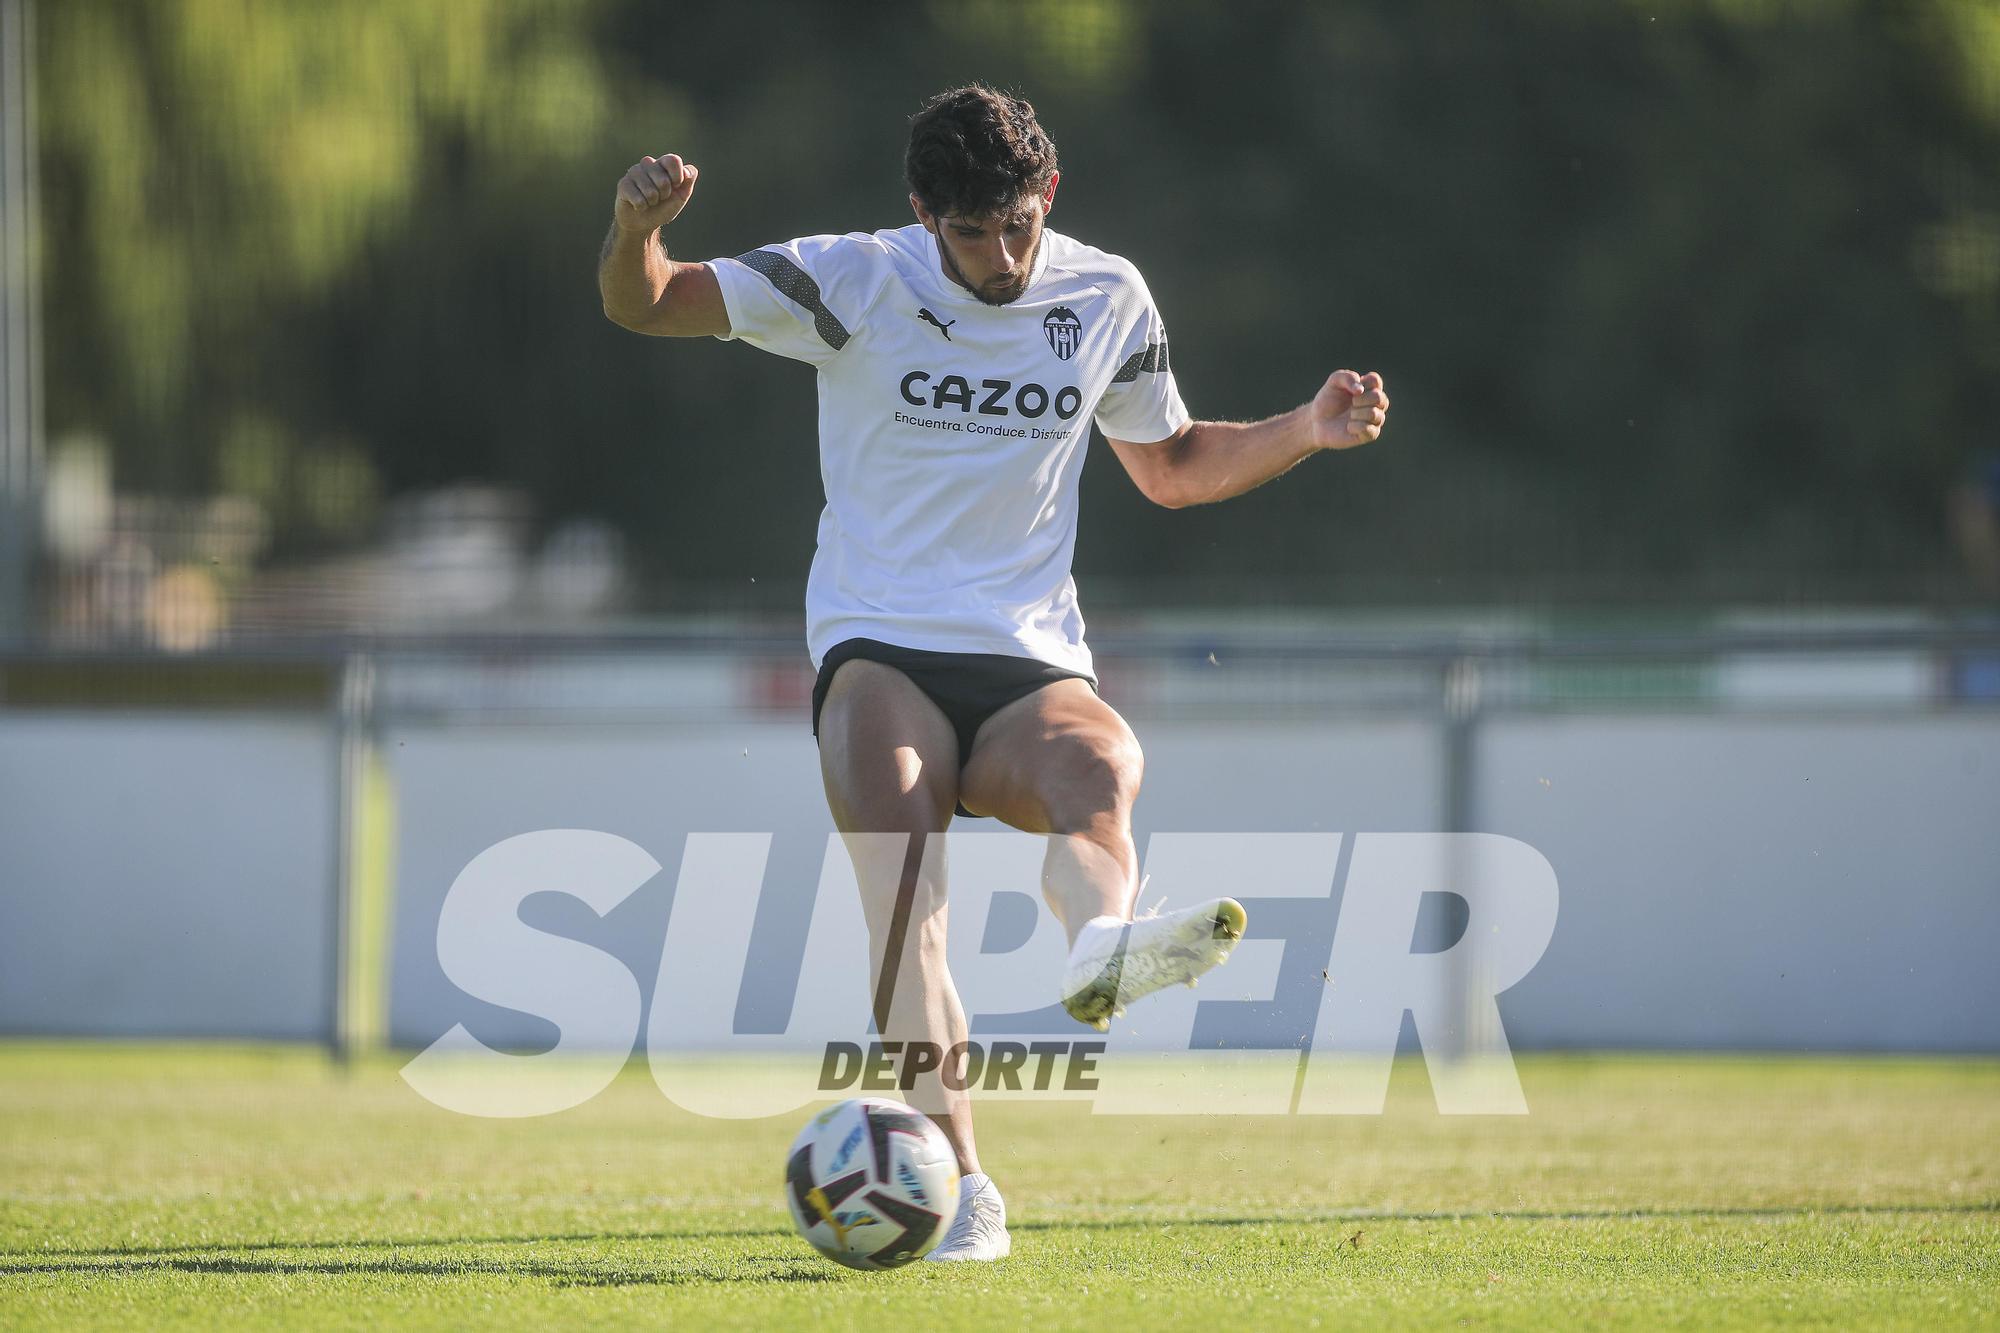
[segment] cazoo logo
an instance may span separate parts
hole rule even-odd
[[[1230,891],[1248,908],[1249,930],[1231,958],[1195,989],[1174,988],[1143,998],[1102,1036],[1081,1028],[1054,1003],[1067,940],[1038,897],[1046,840],[1017,831],[935,834],[951,871],[949,961],[971,1037],[948,1053],[873,1028],[869,945],[854,864],[902,865],[904,834],[830,836],[816,885],[766,882],[772,834],[694,833],[686,837],[649,1002],[627,963],[599,947],[527,924],[520,913],[529,897],[562,895],[603,918],[663,870],[639,845],[608,832],[557,828],[510,837],[472,858],[445,893],[437,921],[437,965],[444,979],[470,1000],[531,1016],[558,1036],[538,1055],[494,1049],[460,1021],[402,1069],[404,1080],[436,1104],[475,1115],[534,1116],[573,1108],[605,1089],[641,1043],[660,1091],[692,1112],[736,1119],[787,1113],[845,1089],[896,1089],[937,1071],[992,1095],[1087,1100],[1096,1113],[1380,1114],[1401,1029],[1411,1018],[1441,1112],[1525,1113],[1496,998],[1536,966],[1555,930],[1559,891],[1550,863],[1528,844],[1495,834],[1152,834],[1146,849],[1142,907],[1184,905]],[[1428,897],[1458,907],[1457,938],[1419,940],[1420,908]],[[776,996],[778,1013],[743,1019],[752,999]],[[785,968],[770,968],[773,936],[790,939]],[[771,892],[786,911],[758,910]]]
[[[970,380],[958,375],[946,375],[934,381],[931,372],[919,370],[906,373],[899,384],[902,398],[912,406],[939,410],[954,406],[960,413],[1003,417],[1011,414],[1038,420],[1051,410],[1063,421],[1073,419],[1082,408],[1082,392],[1074,385],[1052,390],[1038,383],[991,378],[981,379],[977,391]]]

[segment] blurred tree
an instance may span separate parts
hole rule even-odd
[[[1213,598],[1927,596],[1964,591],[1943,521],[1947,494],[2000,416],[2000,7],[1982,0],[1346,0],[1342,3],[789,3],[661,8],[641,1],[268,4],[239,0],[70,0],[43,8],[52,432],[87,424],[114,440],[126,481],[192,491],[224,483],[293,497],[287,531],[330,538],[362,529],[351,506],[302,507],[298,493],[337,482],[391,493],[473,477],[527,488],[548,522],[590,511],[624,528],[656,605],[722,601],[795,609],[819,499],[810,372],[737,347],[640,340],[601,320],[590,275],[616,176],[641,153],[680,152],[706,168],[697,199],[670,239],[684,258],[734,253],[790,235],[903,225],[904,119],[930,91],[974,77],[1017,87],[1036,101],[1065,159],[1055,226],[1139,262],[1164,309],[1189,405],[1202,416],[1255,416],[1298,403],[1337,364],[1383,369],[1398,404],[1383,445],[1312,466],[1228,507],[1168,514],[1145,505],[1099,449],[1087,469],[1079,566],[1088,601]]]
[[[261,430],[274,501],[283,488],[285,441],[328,423],[304,417],[298,396],[328,368],[301,363],[296,314],[328,300],[371,251],[396,246],[421,206],[452,211],[465,236],[477,235],[468,200],[456,203],[427,188],[426,174],[438,141],[449,136],[492,146],[521,170],[597,133],[607,110],[588,33],[591,4],[488,0],[411,4],[393,0],[274,5],[251,0],[69,0],[41,6],[42,116],[52,277],[52,415],[113,427],[126,482],[182,491],[216,485],[222,461],[242,458],[242,439]],[[291,433],[257,425],[272,415],[291,418]],[[372,484],[344,466],[362,495]]]

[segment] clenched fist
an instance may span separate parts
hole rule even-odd
[[[1317,448],[1346,449],[1378,439],[1384,424],[1389,403],[1382,377],[1374,371],[1364,375],[1343,368],[1331,375],[1311,404],[1312,438]]]
[[[673,221],[689,201],[699,173],[697,166],[686,163],[676,154],[656,158],[647,155],[628,170],[618,183],[614,219],[620,229],[648,233]]]

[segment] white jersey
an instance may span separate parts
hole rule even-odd
[[[808,646],[815,666],[842,640],[867,637],[911,649],[1015,655],[1094,675],[1071,573],[1078,509],[1078,482],[1092,419],[1110,437],[1139,444],[1165,440],[1189,421],[1169,367],[1165,329],[1139,272],[1128,262],[1046,229],[1024,294],[1008,305],[987,306],[943,273],[932,235],[916,224],[897,230],[807,237],[713,262],[734,338],[818,368],[820,461],[826,498],[807,594]]]

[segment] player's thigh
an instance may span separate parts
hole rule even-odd
[[[1139,742],[1123,718],[1082,679],[1057,681],[1000,709],[981,727],[960,779],[959,799],[968,809],[1031,832],[1080,832],[1105,819],[1127,820],[1144,770]]]
[[[952,817],[957,800],[958,747],[955,732],[939,708],[902,671],[859,658],[840,665],[830,683],[820,714],[819,738],[822,775],[830,810],[854,863],[871,929],[888,926],[899,903],[905,918],[913,909],[922,917],[941,911],[944,886],[944,839],[939,836]]]
[[[957,737],[941,709],[902,672],[880,663],[856,658],[840,665],[829,685],[819,720],[819,749],[823,780],[835,823],[844,832],[929,833],[946,827],[957,801]]]

